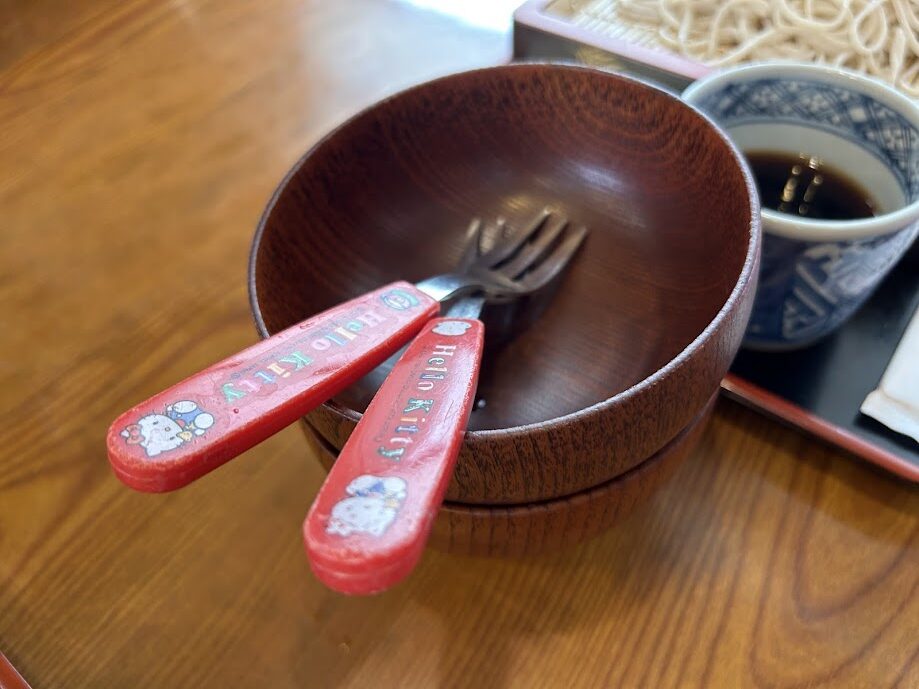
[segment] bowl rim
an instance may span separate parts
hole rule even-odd
[[[609,408],[616,408],[648,389],[653,388],[692,359],[722,325],[741,300],[749,285],[756,282],[762,239],[760,204],[753,176],[745,158],[720,125],[710,116],[672,91],[646,80],[581,64],[563,61],[537,61],[489,66],[456,72],[419,83],[377,100],[353,114],[321,137],[295,162],[275,188],[259,219],[250,247],[247,271],[249,303],[258,334],[263,339],[270,336],[261,313],[255,276],[257,259],[262,238],[270,216],[289,182],[312,156],[333,137],[376,107],[432,85],[486,73],[540,71],[547,69],[587,73],[604,78],[633,83],[653,91],[677,106],[689,109],[710,127],[737,164],[747,190],[751,214],[745,255],[734,285],[723,304],[705,328],[668,362],[632,385],[603,400],[577,410],[545,420],[496,429],[466,430],[466,440],[506,439],[569,425]],[[362,413],[329,399],[321,405],[356,424],[361,419]]]
[[[790,79],[807,79],[830,86],[839,86],[862,94],[886,106],[900,114],[919,132],[919,105],[892,87],[874,78],[844,68],[791,61],[773,61],[737,66],[716,71],[696,81],[683,91],[682,98],[693,105],[728,84],[749,82],[768,77]],[[848,241],[888,235],[905,229],[919,218],[919,192],[916,197],[901,208],[868,219],[856,220],[814,220],[797,217],[766,208],[761,209],[766,233],[807,241]],[[721,124],[726,130],[729,125]]]

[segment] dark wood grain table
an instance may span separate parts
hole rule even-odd
[[[552,555],[518,560],[476,559],[429,551],[410,580],[382,597],[346,600],[313,580],[302,551],[299,526],[324,474],[297,427],[288,429],[207,478],[173,495],[142,495],[123,488],[109,470],[102,441],[107,425],[120,410],[255,339],[245,288],[246,257],[254,225],[276,182],[307,147],[342,118],[387,93],[437,74],[508,59],[509,35],[405,4],[370,2],[87,0],[9,0],[0,5],[0,319],[0,412],[4,421],[0,451],[0,649],[33,687],[769,687],[919,687],[919,495],[915,488],[728,402],[721,401],[699,447],[666,487],[624,523],[589,543]]]

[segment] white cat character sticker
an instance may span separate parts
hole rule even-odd
[[[149,414],[139,419],[136,423],[128,425],[120,434],[128,445],[138,444],[143,447],[148,457],[153,457],[176,448],[198,436],[203,435],[214,423],[214,418],[211,414],[200,409],[194,401],[182,400],[167,406],[164,414]]]
[[[364,533],[377,537],[382,535],[395,518],[406,496],[407,483],[399,477],[379,477],[371,475],[363,475],[353,479],[346,489],[348,496],[334,505],[326,530],[328,534],[347,536],[357,533]]]

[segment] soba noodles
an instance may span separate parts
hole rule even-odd
[[[671,50],[714,66],[769,59],[788,59],[830,64],[848,68],[874,76],[893,85],[911,97],[919,98],[919,0],[723,0],[618,0],[616,10],[622,20],[657,31],[659,41]]]

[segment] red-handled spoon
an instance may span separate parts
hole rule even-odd
[[[484,327],[479,320],[440,318],[429,322],[414,340],[384,382],[342,450],[319,493],[304,524],[304,537],[312,569],[318,578],[330,588],[348,594],[371,594],[387,588],[404,578],[417,563],[450,480],[474,400],[483,346]]]

